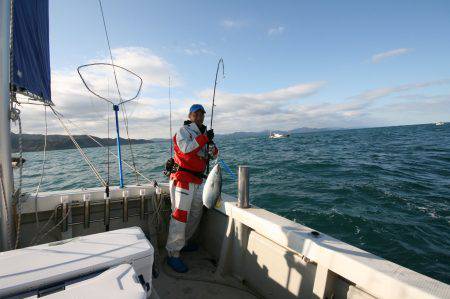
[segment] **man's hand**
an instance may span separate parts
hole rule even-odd
[[[206,134],[206,135],[210,142],[211,141],[212,141],[214,137],[214,133],[213,129],[211,129],[207,131]]]
[[[209,149],[208,154],[210,159],[214,159],[215,147],[214,141],[213,143],[212,141],[209,145]]]
[[[173,158],[169,158],[171,159],[168,159],[165,165],[165,167],[164,172],[163,172],[165,176],[170,176],[171,173],[175,172],[174,170],[175,162]]]

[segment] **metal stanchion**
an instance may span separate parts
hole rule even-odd
[[[249,171],[248,166],[244,166],[240,165],[239,167],[238,165],[238,207],[241,208],[248,208],[250,207],[249,200]]]
[[[128,222],[128,190],[124,190],[123,193],[123,222]]]
[[[144,189],[140,189],[140,219],[143,220],[145,216],[145,198],[146,190]]]
[[[106,195],[106,192],[104,195],[105,205],[104,214],[104,218],[105,230],[108,231],[109,231],[110,217],[110,197]]]
[[[65,218],[62,222],[62,232],[66,232],[68,229],[68,219],[67,215],[69,211],[69,206],[67,202],[63,202],[62,205],[62,217]]]
[[[84,228],[89,228],[90,224],[90,194],[85,194],[83,195],[84,207]]]

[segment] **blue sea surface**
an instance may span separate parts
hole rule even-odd
[[[423,125],[345,130],[297,134],[285,139],[270,139],[266,136],[248,137],[218,136],[216,142],[220,148],[220,157],[234,170],[240,165],[250,165],[250,196],[253,204],[315,229],[406,267],[450,284],[450,126]],[[73,150],[48,151],[47,171],[40,191],[69,189],[101,186],[77,151]],[[167,180],[162,174],[162,167],[169,154],[170,145],[167,141],[133,146],[137,167],[146,176],[159,181]],[[26,160],[23,182],[26,191],[34,192],[41,174],[42,152],[24,153]],[[106,150],[102,148],[87,148],[86,152],[100,170],[102,176],[106,179],[107,159]],[[224,193],[237,194],[237,183],[229,174],[224,174]],[[112,183],[118,185],[116,161],[111,155],[113,163],[110,170]],[[134,175],[126,171],[126,184],[136,184]],[[125,160],[131,163],[127,146],[123,146]]]

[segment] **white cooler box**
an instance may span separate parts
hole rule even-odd
[[[15,250],[0,253],[0,298],[9,296],[32,297],[37,295],[41,296],[52,293],[56,296],[58,291],[61,298],[66,293],[74,294],[76,286],[81,284],[94,286],[99,292],[108,285],[107,280],[117,284],[118,278],[120,287],[124,292],[111,297],[111,293],[103,294],[110,298],[119,298],[123,295],[126,297],[133,293],[136,288],[137,284],[130,281],[130,277],[139,283],[149,297],[151,290],[151,279],[154,254],[154,249],[139,227],[128,228],[91,235]],[[124,263],[132,265],[133,269],[118,267],[105,272],[107,269]],[[104,297],[101,293],[92,293],[93,298],[99,298]],[[126,290],[126,285],[134,289]],[[111,285],[110,292],[115,288]],[[125,279],[122,285],[120,279]]]

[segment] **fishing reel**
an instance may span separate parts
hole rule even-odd
[[[164,171],[163,172],[164,175],[168,177],[171,176],[169,175],[178,171],[177,166],[178,166],[175,162],[173,158],[169,158],[166,162]]]
[[[207,153],[208,160],[214,160],[216,158],[215,153],[215,143],[211,141],[209,144],[208,142]]]

